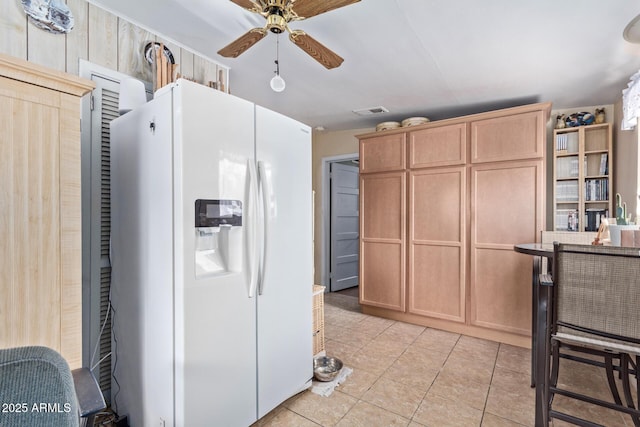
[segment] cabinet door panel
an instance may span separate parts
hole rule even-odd
[[[361,268],[360,303],[400,311],[405,311],[405,292],[404,245],[400,243],[380,242],[362,242],[361,250],[362,256]]]
[[[360,240],[361,261],[360,266],[360,303],[401,311],[405,310],[405,278],[406,210],[406,172],[394,172],[381,174],[361,175],[360,188],[361,205]]]
[[[426,129],[412,132],[409,135],[410,168],[414,168],[440,166],[465,164],[466,160],[466,149],[467,127],[466,123],[459,124]]]
[[[465,223],[466,178],[465,167],[454,167],[410,172],[410,193],[409,312],[413,313],[463,322],[465,318]]]
[[[530,335],[531,303],[531,260],[517,255],[512,249],[515,244],[537,241],[538,235],[543,228],[544,162],[539,160],[477,166],[472,169],[471,210],[471,233],[470,248],[471,324],[526,335]]]
[[[404,239],[405,227],[405,172],[392,173],[369,175],[361,175],[361,185],[360,189],[361,201],[361,238],[390,239],[398,241]]]
[[[405,133],[386,135],[364,139],[360,140],[360,173],[392,171],[397,170],[404,170],[406,163],[406,154]]]
[[[471,123],[471,162],[475,163],[534,158],[542,158],[544,154],[545,128],[544,115],[542,111],[530,112],[476,121]]]

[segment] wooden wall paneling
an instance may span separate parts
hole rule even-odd
[[[466,167],[434,168],[410,172],[409,193],[409,312],[459,322],[465,322],[466,278],[466,186]]]
[[[471,123],[471,162],[475,163],[535,158],[542,158],[544,154],[544,146],[547,116],[543,110],[528,112],[475,121]]]
[[[100,65],[113,70],[118,70],[118,18],[114,15],[89,3],[89,51],[88,60],[93,63]]]
[[[191,52],[181,47],[180,52],[181,57],[180,62],[179,71],[182,77],[189,79],[194,79],[194,54]]]
[[[409,133],[409,156],[410,168],[430,167],[465,164],[467,153],[467,123],[460,123],[458,124],[429,128]]]
[[[63,34],[54,34],[39,28],[29,21],[27,27],[27,59],[32,62],[60,71],[65,71],[66,67],[66,62],[65,55],[60,52],[65,52],[66,42],[66,36]]]
[[[194,58],[194,77],[195,81],[209,87],[209,82],[217,82],[217,68],[216,64],[209,61],[202,57],[195,55]]]
[[[360,246],[361,252],[360,275],[361,279],[360,298],[362,303],[400,311],[405,311],[406,255],[406,172],[398,172],[364,175],[360,176],[360,209],[361,213],[360,230],[361,235]]]
[[[470,254],[471,324],[526,335],[531,334],[531,261],[513,252],[514,244],[538,241],[539,232],[543,229],[544,205],[544,160],[535,160],[479,165],[472,168]]]
[[[359,155],[360,161],[360,173],[381,172],[406,169],[406,137],[405,133],[393,133],[395,134],[383,135],[360,140],[360,151]]]
[[[66,72],[79,76],[79,59],[88,59],[89,39],[89,6],[86,0],[67,0],[67,4],[74,16],[74,27],[72,31],[66,35]]]
[[[0,30],[3,35],[0,39],[0,53],[6,54],[23,59],[27,59],[27,18],[20,1],[2,1],[0,4]]]
[[[147,43],[155,41],[155,36],[151,33],[123,19],[118,19],[118,35],[117,39],[118,47],[118,71],[125,74],[144,81],[153,82],[153,71],[151,66],[144,60],[144,50]]]

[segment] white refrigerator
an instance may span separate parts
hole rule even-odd
[[[308,126],[242,99],[182,79],[157,92],[154,99],[111,122],[112,283],[112,406],[119,415],[128,415],[130,426],[212,426],[241,427],[250,425],[291,396],[309,387],[312,379],[312,290],[313,276],[312,231],[311,131]]]

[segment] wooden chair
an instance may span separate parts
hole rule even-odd
[[[554,243],[554,254],[552,275],[543,275],[540,281],[553,286],[553,297],[550,305],[551,315],[550,346],[551,370],[545,388],[548,404],[548,421],[553,418],[583,426],[595,426],[599,424],[555,410],[553,405],[554,395],[560,395],[630,414],[635,426],[640,427],[640,412],[632,396],[630,377],[634,377],[640,395],[640,386],[638,382],[638,365],[640,361],[640,250],[631,248]],[[602,400],[574,390],[564,389],[558,386],[558,374],[562,364],[561,359],[568,359],[601,367],[605,369],[612,396],[612,402]],[[621,378],[622,397],[614,376],[617,371]],[[573,350],[572,355],[563,354],[563,349]],[[591,356],[582,357],[578,354],[587,354]]]

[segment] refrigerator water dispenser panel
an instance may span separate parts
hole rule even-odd
[[[237,200],[210,200],[198,199],[195,203],[195,249],[196,277],[224,274],[241,271],[242,259],[242,202]]]

